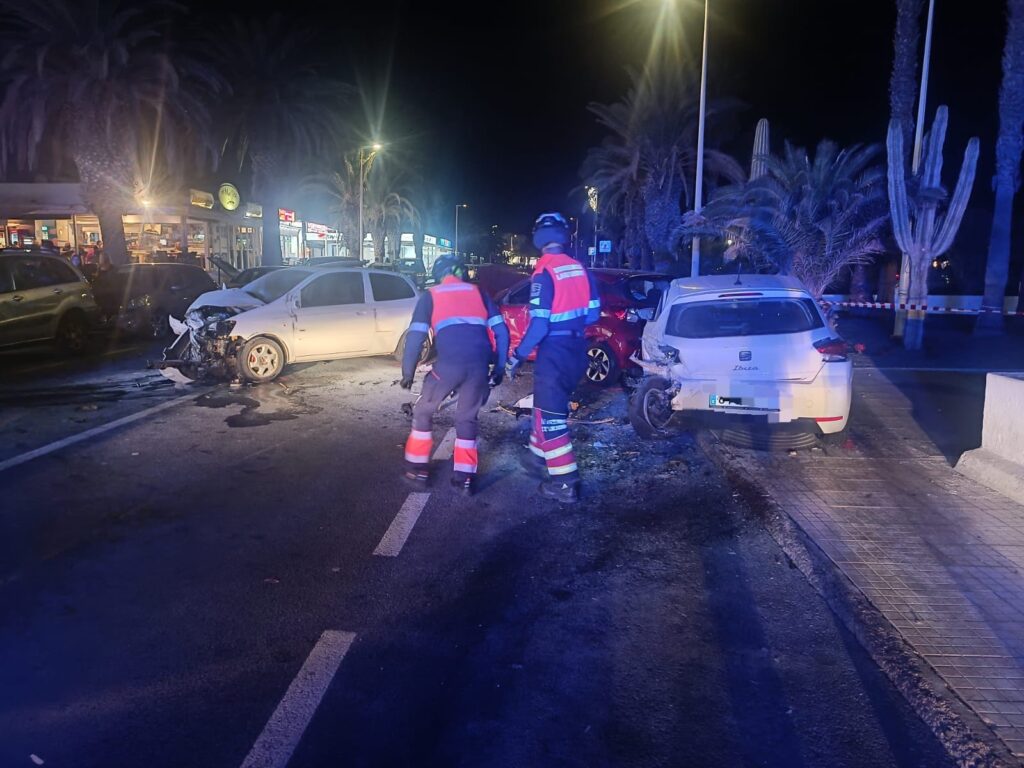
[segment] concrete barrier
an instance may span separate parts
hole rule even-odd
[[[984,408],[982,444],[980,448],[965,452],[960,458],[956,466],[957,471],[987,486],[1024,505],[1024,377],[989,373],[987,377]]]

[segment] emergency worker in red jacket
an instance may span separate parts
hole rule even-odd
[[[570,397],[583,376],[588,365],[584,329],[599,319],[600,299],[594,280],[581,263],[565,254],[571,238],[568,223],[560,213],[545,213],[534,224],[533,243],[542,252],[532,277],[528,328],[510,363],[510,376],[514,377],[518,368],[537,346],[534,380],[533,420],[529,448],[532,455],[524,458],[528,468],[540,474],[546,469],[549,479],[539,485],[542,495],[563,502],[578,502],[580,494],[580,477],[567,424]]]
[[[406,478],[414,484],[425,486],[429,481],[429,466],[432,448],[432,417],[444,400],[453,393],[458,396],[455,411],[456,442],[454,447],[452,485],[467,495],[473,494],[478,464],[478,412],[487,401],[490,388],[499,385],[503,379],[510,336],[500,312],[493,303],[477,286],[463,281],[464,267],[456,256],[449,254],[438,258],[431,271],[437,284],[421,295],[408,328],[403,356],[401,388],[410,389],[429,332],[433,330],[436,359],[424,381],[421,394],[414,406],[412,429],[405,446]]]

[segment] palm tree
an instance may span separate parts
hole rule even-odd
[[[371,233],[374,245],[375,261],[383,263],[386,255],[392,263],[396,263],[400,245],[400,237],[404,226],[417,227],[419,223],[419,212],[410,200],[391,186],[383,174],[367,182],[364,194],[364,218],[367,230]],[[390,247],[385,254],[385,243]]]
[[[1007,0],[1008,26],[1003,55],[1003,76],[999,100],[1000,129],[996,145],[995,202],[987,261],[983,307],[991,312],[979,315],[976,330],[983,334],[1002,330],[1004,320],[1001,314],[1008,279],[1013,200],[1020,183],[1020,168],[1024,135],[1022,131],[1024,127],[1024,0]]]
[[[821,141],[812,158],[806,150],[786,144],[783,155],[765,157],[766,173],[754,180],[719,189],[699,216],[689,215],[673,235],[677,241],[686,241],[697,235],[717,238],[730,243],[726,256],[745,259],[753,269],[797,276],[817,298],[849,267],[866,261],[883,249],[879,234],[888,219],[885,168],[877,163],[881,147],[856,145],[842,150],[831,141]]]
[[[209,69],[169,45],[168,27],[182,8],[173,3],[155,2],[143,9],[128,6],[123,0],[4,0],[3,55],[0,65],[5,90],[0,110],[0,163],[32,170],[46,146],[64,148],[77,170],[85,202],[99,218],[106,251],[114,264],[128,261],[121,215],[137,205],[137,198],[145,194],[156,168],[179,168],[186,149],[203,151],[208,115],[203,98],[220,89],[222,81]],[[146,148],[152,151],[148,158],[139,158]]]
[[[329,211],[332,217],[332,223],[342,234],[345,245],[351,255],[358,254],[359,198],[359,184],[358,159],[346,154],[340,170],[324,175],[316,175],[307,180],[307,185],[325,193],[331,200]]]
[[[599,188],[602,212],[622,217],[625,225],[623,249],[633,266],[650,266],[653,254],[671,254],[670,234],[681,222],[682,209],[692,205],[692,182],[695,175],[698,120],[698,105],[692,82],[674,68],[658,67],[632,77],[632,84],[624,99],[612,104],[590,104],[589,109],[611,134],[601,145],[590,150],[580,172],[586,183]],[[705,150],[705,170],[711,182],[722,178],[735,182],[743,177],[742,169],[731,157],[711,148]],[[708,105],[707,118],[712,122],[734,106],[726,101]]]
[[[279,14],[266,17],[255,14],[245,19],[235,19],[231,30],[217,37],[217,62],[231,86],[231,95],[221,103],[216,124],[220,127],[224,152],[233,153],[240,169],[248,167],[252,181],[252,193],[264,206],[264,264],[281,264],[280,227],[277,212],[285,201],[282,195],[285,179],[301,177],[313,159],[336,156],[344,128],[342,108],[352,88],[318,72],[311,62],[310,52],[315,49],[310,31],[290,26]],[[224,47],[224,40],[232,41],[230,46]]]

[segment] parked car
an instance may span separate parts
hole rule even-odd
[[[652,317],[663,290],[668,287],[671,278],[657,273],[612,269],[594,269],[590,271],[595,278],[602,302],[600,320],[586,329],[589,365],[585,375],[588,381],[599,386],[609,386],[618,381],[623,371],[635,367],[629,358],[639,349],[641,336],[647,320]],[[529,320],[530,279],[526,278],[495,296],[510,332],[512,350],[517,347],[526,331]]]
[[[43,341],[56,341],[66,352],[79,353],[86,347],[90,329],[99,314],[92,290],[82,274],[61,257],[36,249],[3,249],[0,253],[0,347]]]
[[[402,355],[405,335],[417,300],[417,291],[408,277],[384,271],[331,267],[292,267],[271,272],[241,288],[217,290],[200,295],[189,307],[182,322],[176,319],[171,322],[179,337],[164,353],[164,360],[154,365],[176,380],[193,380],[208,374],[242,378],[258,383],[274,380],[288,363],[388,354]]]
[[[170,263],[121,265],[97,277],[93,287],[104,322],[124,332],[161,338],[170,335],[169,316],[182,314],[198,296],[216,288],[213,279],[200,268],[190,265]]]
[[[282,266],[260,266],[250,268],[243,270],[226,282],[226,287],[231,288],[239,288],[248,284],[256,279],[276,270],[286,268]]]
[[[796,278],[759,275],[723,275],[674,280],[644,332],[639,363],[646,374],[630,401],[630,419],[639,434],[648,438],[664,431],[675,412],[698,414],[716,419],[727,416],[750,422],[787,423],[803,420],[825,434],[841,432],[847,425],[851,402],[852,370],[846,343],[831,330],[818,303]]]

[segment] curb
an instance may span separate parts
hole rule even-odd
[[[899,691],[914,711],[933,732],[951,758],[962,768],[1019,768],[1023,765],[985,724],[978,715],[966,705],[814,541],[757,482],[755,470],[708,432],[701,432],[696,437],[701,449],[723,472],[740,494],[748,508],[813,587]]]

